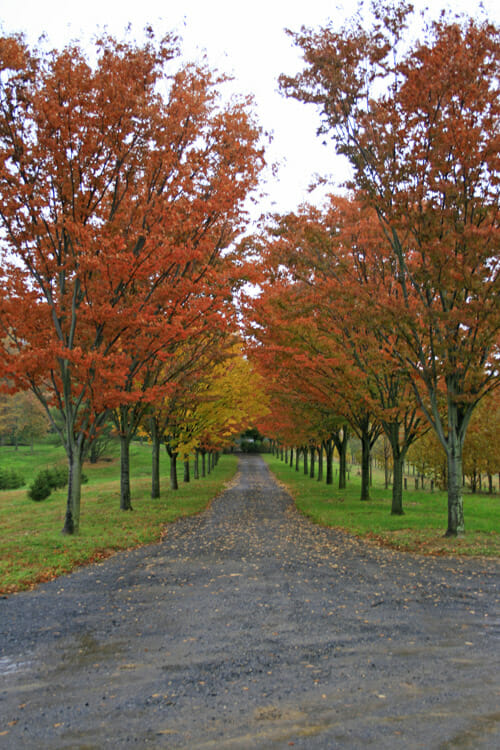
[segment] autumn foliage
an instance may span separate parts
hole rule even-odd
[[[78,530],[81,463],[89,442],[94,438],[110,410],[123,409],[158,398],[169,383],[161,374],[184,340],[201,335],[210,327],[232,326],[224,311],[243,268],[230,252],[222,256],[242,227],[242,202],[255,186],[263,161],[259,128],[252,122],[248,101],[223,102],[218,94],[224,80],[202,66],[176,64],[176,40],[171,35],[157,41],[151,31],[143,46],[103,36],[96,43],[94,64],[77,45],[49,53],[29,48],[20,37],[0,39],[0,219],[3,238],[0,319],[5,342],[1,367],[13,388],[31,388],[51,415],[54,407],[62,418],[55,423],[68,453],[70,476],[65,532]],[[137,428],[137,419],[131,425],[118,427],[129,437]]]
[[[122,442],[121,508],[131,509],[128,448],[136,433],[148,434],[153,444],[153,494],[160,492],[154,464],[161,444],[173,461],[213,450],[250,421],[276,441],[313,459],[327,455],[329,481],[334,446],[340,458],[339,483],[344,483],[348,435],[355,433],[362,445],[362,500],[369,500],[370,451],[383,432],[391,448],[394,477],[391,513],[402,514],[402,465],[409,453],[437,440],[446,459],[448,498],[447,536],[464,533],[462,475],[495,463],[483,460],[487,451],[477,432],[485,402],[496,406],[500,333],[499,274],[499,31],[492,23],[444,14],[412,35],[416,19],[409,4],[403,3],[372,2],[370,14],[359,13],[339,29],[333,25],[288,33],[303,55],[303,71],[280,79],[281,92],[320,110],[320,131],[349,162],[351,173],[342,195],[331,195],[322,207],[302,206],[292,213],[267,218],[254,236],[238,241],[245,227],[244,201],[256,186],[264,161],[260,130],[252,118],[249,99],[223,100],[224,78],[203,66],[177,63],[177,41],[171,34],[156,40],[151,30],[142,46],[103,35],[96,43],[94,63],[75,45],[49,53],[29,48],[19,36],[0,39],[0,212],[2,251],[0,287],[1,375],[6,391],[33,391],[61,436],[68,455],[70,477],[65,532],[78,530],[81,464],[89,446],[110,417]],[[245,295],[235,298],[248,278],[260,288]]]
[[[441,442],[448,462],[448,535],[464,532],[463,506],[461,493],[463,444],[473,411],[484,396],[498,385],[500,310],[498,302],[499,185],[498,134],[499,99],[498,76],[500,37],[494,24],[443,15],[424,29],[420,38],[412,43],[407,39],[412,7],[403,1],[394,7],[382,2],[372,5],[372,23],[364,24],[358,15],[339,31],[331,25],[318,30],[303,29],[291,36],[304,55],[304,70],[296,76],[280,79],[285,94],[318,106],[322,119],[321,132],[330,134],[339,152],[348,158],[353,174],[348,186],[356,203],[377,217],[381,239],[376,255],[381,276],[364,312],[373,319],[386,321],[381,333],[384,347],[408,380],[418,406]]]

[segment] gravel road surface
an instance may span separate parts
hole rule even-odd
[[[286,492],[275,482],[260,456],[244,456],[233,484],[203,514],[171,525],[162,543],[123,553],[24,593],[0,599],[0,748],[37,750],[123,748],[307,748],[424,748],[495,749],[500,747],[500,564],[496,561],[428,558],[406,555],[368,545],[341,532],[316,526],[298,514]]]

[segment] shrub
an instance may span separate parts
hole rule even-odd
[[[40,472],[35,478],[28,491],[29,498],[34,501],[41,501],[47,498],[51,494],[52,488],[47,477],[46,472]]]
[[[13,469],[6,469],[0,468],[0,490],[12,489],[16,489],[23,486],[26,483],[21,473]]]
[[[63,466],[44,469],[40,471],[35,478],[33,483],[28,491],[28,495],[32,500],[39,501],[47,498],[54,489],[60,489],[68,485],[68,468]],[[81,479],[82,484],[88,483],[88,476],[82,472]]]
[[[47,481],[52,489],[57,489],[65,487],[68,483],[68,471],[67,467],[64,467],[55,467],[47,469],[41,471],[40,474],[46,477]]]

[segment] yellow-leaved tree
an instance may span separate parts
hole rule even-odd
[[[242,355],[242,344],[238,341],[228,347],[225,357],[215,362],[209,360],[200,364],[200,369],[190,377],[180,379],[170,394],[155,406],[148,418],[143,424],[143,429],[153,444],[152,497],[158,497],[160,492],[159,463],[159,446],[164,443],[170,459],[170,487],[177,490],[177,459],[180,455],[185,462],[184,479],[189,482],[189,458],[194,456],[194,477],[204,476],[210,471],[219,451],[231,445],[236,435],[259,420],[268,410],[267,400],[260,375],[255,372],[247,359]],[[200,473],[199,459],[201,455],[202,460]]]

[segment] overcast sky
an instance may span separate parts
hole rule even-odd
[[[299,29],[301,25],[317,27],[331,20],[340,26],[356,7],[356,3],[345,0],[343,4],[328,0],[254,0],[242,3],[237,0],[162,0],[85,0],[77,3],[70,0],[0,0],[0,30],[6,33],[21,31],[26,33],[29,43],[35,43],[41,34],[46,33],[52,46],[63,46],[70,40],[78,39],[85,43],[101,28],[121,37],[129,22],[138,37],[149,22],[160,35],[167,31],[176,31],[181,37],[184,56],[190,59],[200,58],[205,51],[211,66],[235,76],[237,88],[244,94],[252,93],[255,97],[257,119],[265,130],[273,133],[273,142],[268,151],[268,161],[281,164],[276,178],[269,176],[266,187],[269,197],[262,202],[261,211],[293,211],[303,200],[320,201],[321,193],[309,194],[307,189],[316,173],[331,175],[334,182],[342,182],[346,175],[343,161],[334,157],[332,146],[322,146],[316,135],[318,116],[314,108],[282,97],[277,90],[277,78],[282,72],[296,73],[301,67],[300,55],[284,32],[284,28]],[[481,4],[476,0],[454,0],[453,9],[475,13]],[[489,17],[498,23],[500,15],[496,0],[483,0]],[[416,0],[415,5],[424,8],[424,2]],[[432,8],[438,8],[440,3],[431,3]]]

